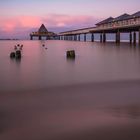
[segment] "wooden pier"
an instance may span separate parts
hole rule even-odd
[[[115,41],[118,45],[121,41],[120,33],[129,33],[129,40],[130,44],[132,44],[136,45],[137,41],[137,36],[136,32],[138,32],[138,41],[140,46],[140,11],[136,13],[131,15],[125,14],[122,15],[115,18],[110,17],[96,24],[96,26],[94,27],[80,29],[68,31],[59,33],[59,39],[62,40],[67,40],[80,41],[81,39],[81,35],[84,34],[84,41],[88,40],[87,39],[87,34],[91,34],[91,41],[94,42],[95,40],[95,36],[96,34],[100,34],[100,42],[104,43],[107,41],[106,36],[106,34],[110,34],[111,33],[115,34]]]
[[[57,36],[55,33],[51,32],[48,31],[44,24],[43,23],[37,32],[32,32],[30,35],[30,40],[33,40],[34,37],[38,37],[38,40],[42,40],[43,36],[44,38],[45,36],[46,40],[55,39]]]

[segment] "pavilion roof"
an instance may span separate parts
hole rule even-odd
[[[47,33],[48,31],[44,24],[42,24],[39,29],[38,32],[41,33]]]

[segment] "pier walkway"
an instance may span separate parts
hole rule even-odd
[[[80,41],[81,39],[81,35],[84,35],[84,41],[87,41],[87,34],[91,34],[91,41],[93,42],[95,41],[94,37],[96,33],[100,34],[100,42],[106,43],[105,42],[107,41],[106,36],[106,34],[113,33],[114,33],[116,37],[115,38],[116,43],[120,43],[121,41],[120,33],[129,33],[129,39],[131,45],[133,43],[135,46],[137,42],[137,36],[136,32],[138,32],[138,41],[140,46],[140,11],[136,13],[132,15],[124,14],[120,16],[115,18],[109,17],[109,18],[102,21],[96,24],[96,26],[94,27],[80,29],[68,31],[59,33],[58,35],[60,40],[67,40]]]

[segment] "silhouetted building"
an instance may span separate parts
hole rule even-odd
[[[30,35],[30,40],[33,40],[33,37],[38,37],[39,40],[42,40],[42,37],[46,37],[46,40],[55,39],[53,38],[58,37],[56,36],[58,35],[53,32],[49,32],[43,23],[38,30],[37,32],[32,32]]]

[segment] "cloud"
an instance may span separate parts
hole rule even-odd
[[[99,20],[91,16],[85,16],[83,15],[77,16],[63,15],[51,14],[43,17],[35,16],[23,16],[5,17],[1,17],[0,28],[1,32],[6,35],[5,36],[9,34],[10,35],[16,36],[17,34],[21,36],[21,34],[27,36],[27,32],[28,33],[32,31],[36,31],[39,28],[42,23],[44,23],[48,29],[53,29],[54,32],[60,31],[61,28],[61,31],[68,29],[79,28],[85,27],[94,26],[94,24]],[[0,36],[1,38],[1,34]]]

